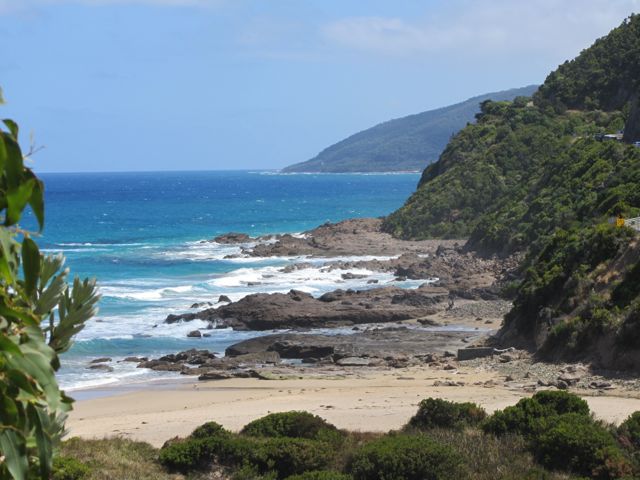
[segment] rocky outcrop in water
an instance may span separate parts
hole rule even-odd
[[[414,290],[407,290],[396,287],[387,287],[362,291],[346,290],[337,290],[323,295],[317,299],[307,293],[292,289],[288,294],[269,294],[261,293],[249,295],[238,301],[216,308],[207,309],[199,312],[168,316],[164,322],[173,323],[198,319],[208,321],[220,328],[230,327],[236,330],[266,330],[296,328],[336,327],[368,323],[386,323],[423,317],[435,313],[434,306],[447,298],[447,291],[427,285]]]

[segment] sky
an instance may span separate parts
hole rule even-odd
[[[21,142],[26,150],[31,143],[43,147],[33,158],[33,167],[40,172],[273,169],[312,158],[321,150],[347,136],[387,120],[455,103],[476,95],[543,82],[549,72],[640,9],[639,0],[141,0],[0,0],[0,34],[3,46],[0,58],[0,82],[7,104],[0,108],[2,118],[14,118],[21,126]]]

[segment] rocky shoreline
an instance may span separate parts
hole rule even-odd
[[[137,359],[137,367],[197,376],[203,381],[237,377],[266,378],[307,375],[322,376],[349,375],[362,368],[399,368],[441,364],[448,369],[458,349],[481,343],[499,327],[502,318],[511,305],[500,297],[501,282],[510,276],[517,263],[513,258],[485,258],[464,250],[460,240],[401,241],[381,232],[381,219],[353,219],[333,224],[326,224],[299,235],[283,235],[255,238],[239,233],[232,233],[214,238],[215,242],[240,246],[243,257],[310,257],[321,272],[343,271],[341,278],[363,280],[367,288],[334,290],[317,297],[299,290],[292,290],[286,293],[254,293],[234,302],[223,296],[216,300],[204,299],[192,306],[196,312],[170,314],[163,322],[170,323],[198,320],[206,322],[206,327],[192,330],[188,337],[210,337],[215,329],[229,328],[241,331],[273,331],[278,333],[254,338],[229,347],[224,356],[206,350],[194,349],[151,359]],[[392,273],[396,281],[379,286],[376,280],[351,272],[355,269]],[[308,268],[309,264],[303,260],[281,267],[284,273]],[[408,289],[394,284],[408,279],[422,281],[420,287]],[[347,332],[334,330],[329,334],[313,333],[318,329],[352,329]],[[108,363],[97,362],[88,367],[94,369],[109,369]]]

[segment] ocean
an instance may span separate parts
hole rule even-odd
[[[173,172],[42,174],[46,189],[46,222],[44,231],[38,242],[44,253],[64,253],[73,275],[97,278],[101,295],[100,312],[77,337],[73,348],[63,356],[59,380],[62,387],[70,391],[92,387],[132,383],[174,374],[138,369],[135,364],[121,361],[126,356],[157,356],[190,348],[202,348],[222,353],[229,344],[263,333],[213,330],[210,338],[188,339],[186,333],[203,325],[196,322],[170,325],[162,323],[167,315],[188,312],[194,302],[216,301],[222,293],[235,300],[254,292],[286,292],[293,287],[317,295],[338,288],[367,288],[366,279],[376,278],[381,282],[414,288],[419,282],[396,283],[390,274],[367,272],[369,278],[343,281],[338,273],[322,273],[314,267],[287,273],[279,271],[284,265],[299,262],[301,258],[224,258],[239,251],[238,247],[202,241],[230,231],[259,235],[302,232],[328,221],[333,222],[348,218],[382,216],[399,207],[414,190],[419,174],[380,174],[288,175],[271,172],[215,171],[211,172]],[[89,370],[88,362],[98,357],[111,357],[112,372]],[[33,218],[27,217],[24,225],[33,227]]]

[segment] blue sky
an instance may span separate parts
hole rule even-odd
[[[311,158],[331,143],[388,119],[451,104],[482,93],[543,82],[548,72],[620,23],[630,13],[640,11],[640,0],[190,0],[0,0],[0,34],[4,44],[0,58],[0,82],[8,104],[2,108],[2,117],[13,117],[21,124],[25,146],[32,131],[37,144],[46,146],[33,159],[37,171],[100,171],[250,169],[277,168]]]

